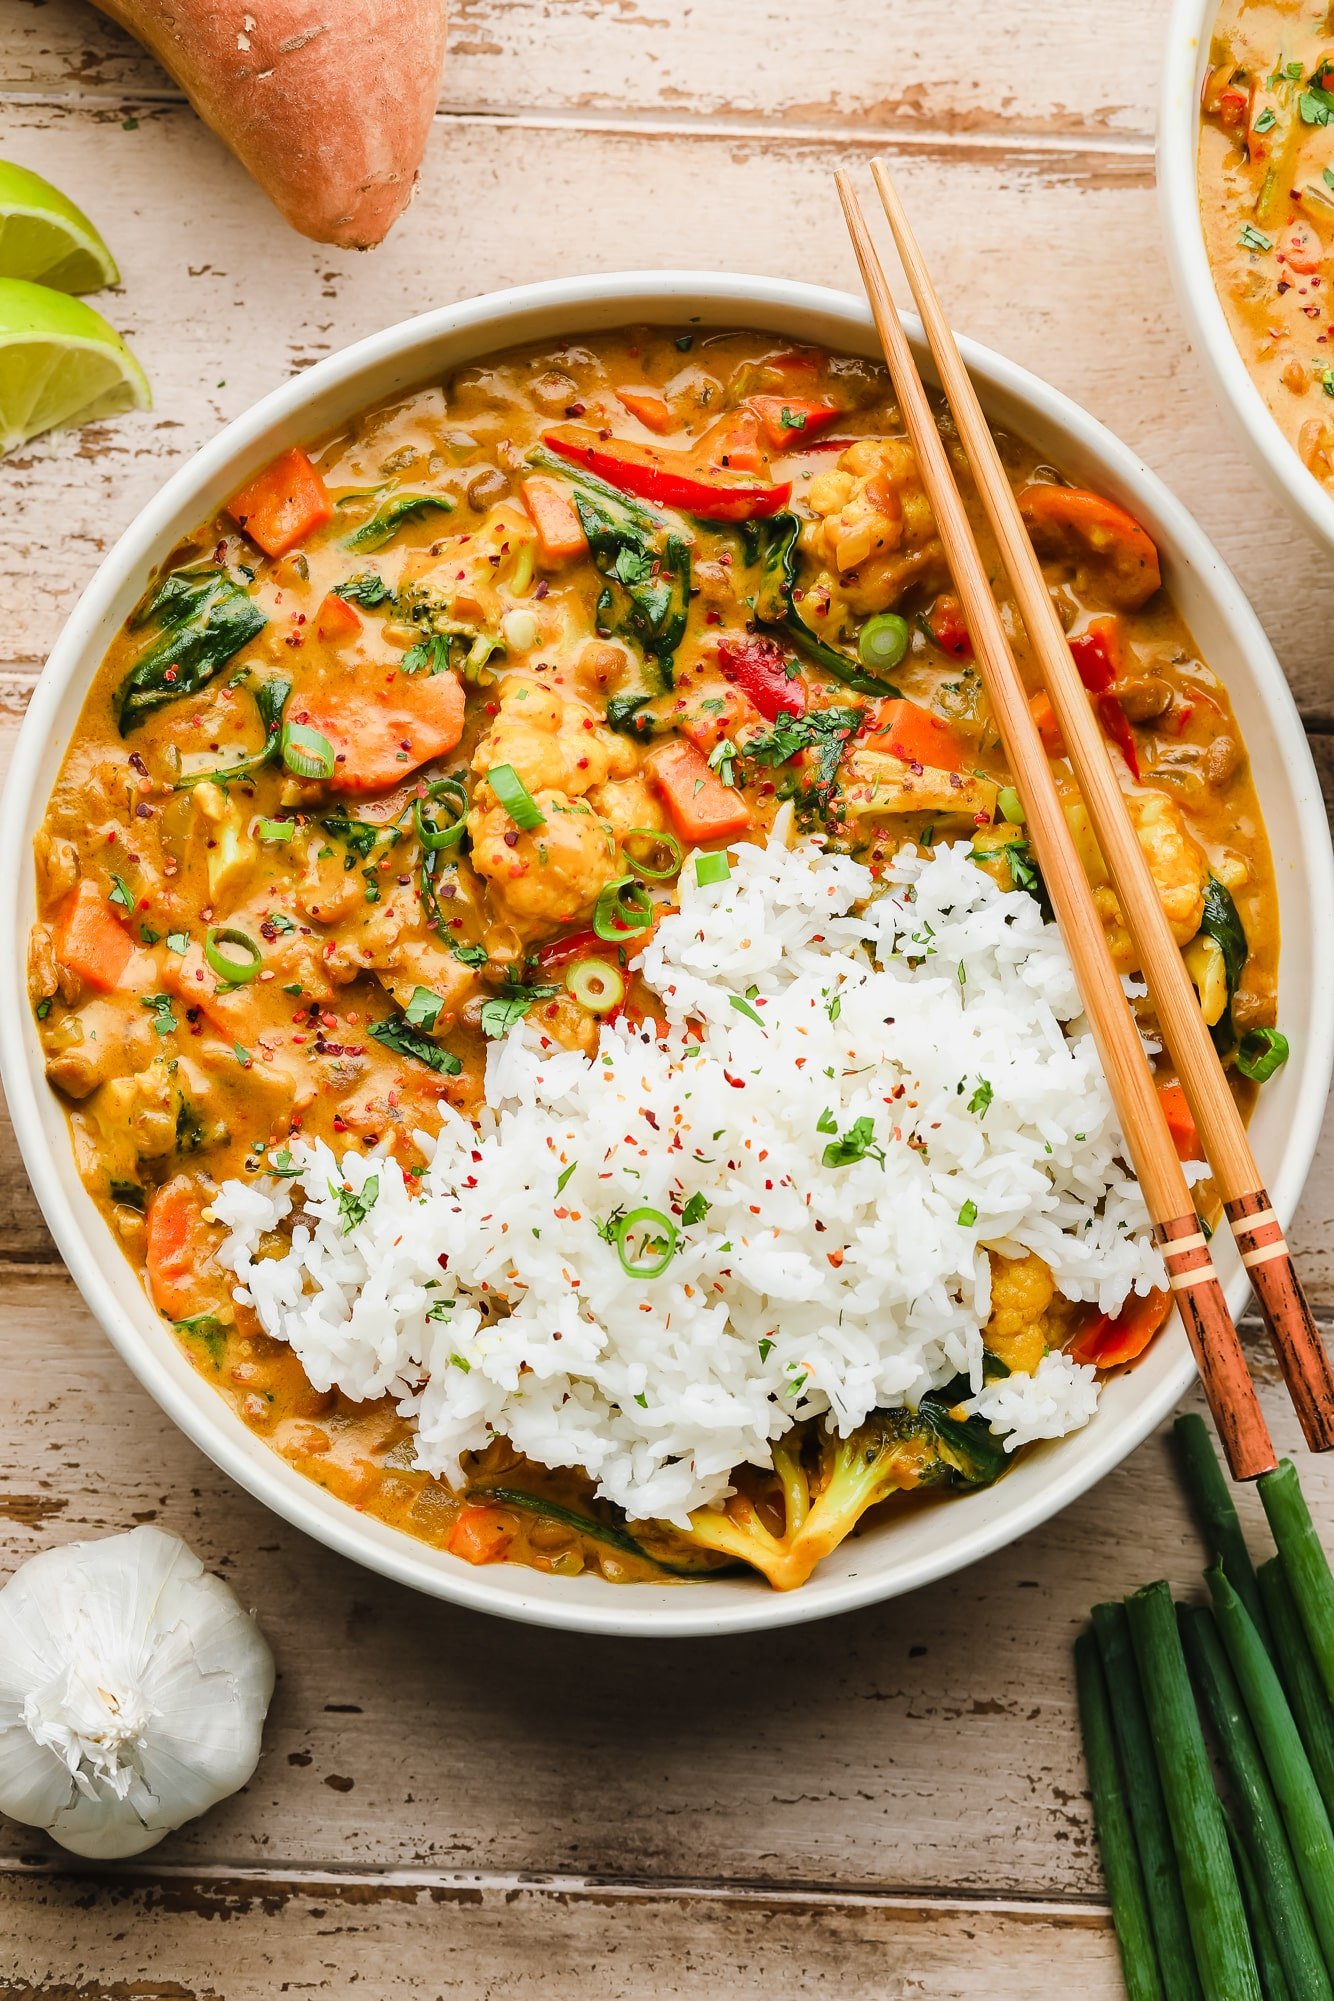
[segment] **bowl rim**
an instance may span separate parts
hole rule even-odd
[[[1245,364],[1229,326],[1209,263],[1200,211],[1197,172],[1202,67],[1221,0],[1173,0],[1162,62],[1156,156],[1158,200],[1173,286],[1215,397],[1240,429],[1254,461],[1273,489],[1319,543],[1334,548],[1334,496],[1306,467],[1276,420]]]
[[[1179,1327],[1158,1383],[1082,1451],[1052,1453],[1039,1491],[979,1517],[943,1548],[891,1565],[883,1575],[872,1562],[849,1575],[781,1594],[760,1587],[725,1602],[704,1587],[605,1584],[592,1604],[545,1589],[568,1581],[440,1562],[443,1553],[332,1498],[263,1443],[174,1347],[170,1359],[155,1354],[146,1326],[161,1328],[145,1299],[137,1317],[110,1295],[76,1202],[104,1229],[75,1170],[72,1148],[58,1158],[44,1132],[41,1102],[49,1098],[25,987],[22,947],[0,958],[0,1070],[20,1148],[47,1224],[84,1300],[134,1374],[183,1432],[231,1478],[292,1525],[377,1573],[467,1608],[542,1626],[609,1636],[696,1637],[769,1629],[836,1615],[921,1587],[983,1558],[1051,1518],[1127,1457],[1179,1400],[1194,1378],[1194,1364]],[[479,356],[525,338],[511,323],[530,313],[559,313],[570,334],[643,320],[688,318],[696,305],[705,324],[779,327],[785,319],[824,322],[824,338],[866,342],[873,325],[864,299],[795,281],[691,271],[646,271],[570,277],[488,294],[399,323],[333,354],[253,404],[184,462],[125,530],[77,601],[37,684],[18,737],[0,811],[2,851],[24,857],[45,801],[41,764],[52,744],[68,745],[70,691],[82,698],[106,648],[98,627],[129,577],[138,587],[169,549],[172,517],[224,476],[236,484],[267,433],[312,435],[302,416],[324,393],[346,392],[375,365],[416,357],[404,386],[430,379],[432,343],[474,332]],[[1253,609],[1193,519],[1133,451],[1061,393],[989,349],[964,339],[963,352],[985,399],[1009,399],[1099,464],[1110,486],[1132,494],[1169,535],[1185,569],[1198,571],[1263,694],[1289,784],[1310,897],[1334,914],[1334,861],[1306,738],[1288,687]],[[1301,1093],[1271,1191],[1281,1214],[1292,1213],[1314,1153],[1334,1057],[1334,1011],[1314,1015],[1302,1050]],[[0,873],[0,937],[25,942],[31,916],[22,887],[24,863]],[[1334,925],[1314,925],[1309,940],[1313,983],[1334,984]],[[1245,1275],[1234,1259],[1228,1290],[1235,1313],[1247,1294]],[[905,325],[922,361],[921,325],[905,314]]]

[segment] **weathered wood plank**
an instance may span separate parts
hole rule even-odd
[[[987,1563],[910,1598],[829,1624],[734,1640],[657,1646],[526,1631],[408,1594],[314,1545],[232,1486],[155,1410],[63,1277],[8,1274],[0,1362],[8,1419],[0,1491],[0,1570],[52,1543],[155,1521],[182,1534],[257,1612],[279,1659],[279,1683],[260,1766],[246,1791],[154,1851],[154,1863],[185,1867],[408,1869],[710,1882],[911,1895],[1100,1897],[1075,1716],[1068,1648],[1092,1601],[1166,1574],[1182,1589],[1198,1583],[1203,1553],[1190,1529],[1164,1433],[1062,1517]],[[1292,1448],[1295,1428],[1268,1365],[1256,1355],[1264,1399],[1280,1446]],[[1318,1520],[1332,1518],[1334,1466],[1307,1460],[1302,1471]],[[6,1861],[51,1856],[41,1837],[3,1823]],[[1253,1494],[1244,1495],[1248,1523],[1261,1523]]]
[[[449,53],[440,104],[446,113],[550,110],[583,123],[599,117],[715,118],[863,130],[866,136],[931,128],[1120,138],[1152,132],[1158,66],[1153,51],[1167,18],[1159,0],[1121,0],[1098,20],[1096,76],[1090,74],[1088,40],[1072,33],[1060,0],[1011,0],[1005,9],[981,9],[961,44],[957,18],[904,0],[846,0],[823,14],[813,48],[810,12],[795,0],[727,0],[724,6],[671,0],[450,0]],[[11,1],[0,19],[0,90],[113,98],[159,98],[173,92],[168,79],[133,42],[80,0]]]
[[[591,266],[700,264],[791,273],[849,288],[856,280],[828,176],[848,147],[751,137],[681,136],[671,144],[671,200],[662,199],[663,139],[552,126],[523,133],[483,119],[440,124],[432,140],[419,201],[385,248],[366,256],[328,251],[295,238],[197,120],[169,104],[143,112],[136,132],[121,132],[119,110],[11,103],[6,152],[42,168],[110,222],[125,289],[105,302],[150,371],[156,411],[32,445],[0,468],[12,528],[0,553],[0,589],[9,613],[0,632],[0,667],[40,660],[99,557],[180,458],[281,378],[340,345],[439,299]],[[904,159],[904,192],[931,240],[944,290],[960,324],[1053,379],[1143,450],[1214,534],[1266,621],[1301,701],[1315,715],[1330,712],[1324,638],[1334,611],[1334,587],[1247,467],[1188,354],[1163,269],[1148,161],[988,150],[957,143],[922,148]],[[542,227],[512,195],[516,145],[523,148],[525,185],[542,190]],[[598,189],[596,232],[589,234],[589,189]],[[1073,244],[1096,244],[1096,258],[1067,254]]]
[[[0,1886],[8,1936],[0,1946],[0,1978],[22,1983],[3,1990],[58,2001],[263,2001],[288,1990],[341,1997],[363,1984],[385,2001],[459,1994],[517,2001],[576,1994],[584,2001],[757,2001],[836,1992],[850,2001],[1024,2001],[1059,1984],[1085,2001],[1111,2001],[1122,1992],[1113,1937],[1105,1913],[1040,1906],[993,1909],[832,1898],[762,1897],[518,1883],[448,1884],[162,1879],[11,1877]]]

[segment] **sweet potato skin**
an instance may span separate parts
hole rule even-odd
[[[368,248],[381,241],[412,198],[439,91],[445,49],[446,0],[262,0],[94,0],[101,10],[135,37],[171,74],[205,122],[223,139],[293,227],[313,239],[346,247]]]

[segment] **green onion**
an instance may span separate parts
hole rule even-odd
[[[1007,785],[1001,788],[998,794],[997,803],[1002,819],[1010,824],[1022,826],[1025,822],[1025,814],[1020,796],[1015,788]]]
[[[1240,1844],[1256,1873],[1263,1906],[1272,1921],[1276,1945],[1293,2001],[1331,2001],[1331,1989],[1274,1792],[1234,1674],[1210,1613],[1201,1606],[1182,1606],[1177,1615],[1191,1670],[1212,1730],[1239,1823]]]
[[[565,986],[578,1004],[591,1014],[598,1016],[610,1013],[624,1001],[625,983],[618,969],[603,958],[586,958],[574,962],[565,973]]]
[[[704,1575],[718,1576],[729,1573],[734,1566],[706,1571],[702,1568],[677,1565],[653,1554],[645,1548],[625,1529],[614,1524],[606,1524],[539,1495],[516,1489],[497,1487],[481,1487],[469,1490],[468,1499],[516,1508],[557,1522],[625,1554],[639,1558],[674,1576],[697,1578]]]
[[[260,842],[275,843],[291,842],[296,830],[296,822],[292,820],[278,820],[262,818],[256,822],[255,831]]]
[[[1272,1652],[1327,1811],[1334,1823],[1334,1713],[1328,1701],[1279,1557],[1274,1557],[1259,1565],[1257,1577],[1273,1640]]]
[[[1074,1644],[1079,1710],[1096,1827],[1129,2001],[1162,2001],[1163,1993],[1149,1920],[1149,1906],[1113,1741],[1110,1703],[1102,1665],[1092,1635],[1083,1633]]]
[[[1262,1475],[1257,1483],[1282,1566],[1330,1703],[1334,1705],[1334,1580],[1327,1557],[1314,1530],[1295,1469],[1286,1458],[1274,1472]]]
[[[862,627],[858,638],[857,653],[862,665],[873,671],[890,671],[901,663],[909,648],[910,630],[905,620],[895,613],[883,613],[869,619]]]
[[[1202,1995],[1164,1796],[1124,1605],[1118,1602],[1094,1606],[1092,1620],[1108,1687],[1117,1691],[1111,1714],[1134,1834],[1148,1894],[1150,1915],[1164,1987],[1171,2001],[1199,2001]]]
[[[630,1212],[617,1222],[613,1239],[622,1268],[628,1276],[647,1279],[656,1277],[665,1270],[675,1253],[679,1235],[677,1227],[670,1217],[654,1207],[642,1206]],[[637,1259],[630,1250],[631,1238],[638,1232],[641,1238]]]
[[[1238,1046],[1235,1066],[1243,1076],[1258,1084],[1268,1081],[1287,1061],[1290,1051],[1288,1040],[1279,1030],[1271,1028],[1255,1028],[1243,1035]]]
[[[1242,1599],[1263,1640],[1269,1645],[1269,1633],[1258,1585],[1238,1514],[1215,1452],[1207,1425],[1197,1413],[1179,1416],[1174,1425],[1174,1437],[1185,1482],[1210,1557],[1216,1559]]]
[[[1265,2001],[1292,2001],[1264,1904],[1260,1886],[1230,1814],[1225,1807],[1225,1818],[1231,1850],[1249,1926],[1257,1966]]]
[[[1334,1833],[1274,1666],[1240,1598],[1222,1570],[1214,1566],[1206,1574],[1221,1637],[1262,1752],[1327,1966],[1334,1963]]]
[[[675,877],[682,867],[683,855],[680,843],[672,834],[651,829],[637,828],[628,831],[621,842],[625,863],[636,875],[649,881],[668,881]],[[630,847],[631,841],[645,844],[650,859],[641,859]]]
[[[486,778],[499,803],[522,830],[531,831],[545,824],[545,817],[511,764],[502,764],[487,771]]]
[[[327,737],[309,725],[284,722],[280,743],[281,757],[287,769],[295,776],[305,779],[327,779],[333,776],[336,761],[334,751]]]
[[[647,890],[629,875],[608,883],[598,897],[594,912],[593,928],[597,936],[608,942],[620,943],[628,936],[649,928],[653,920],[653,902]]]
[[[697,885],[702,887],[715,885],[728,879],[731,872],[730,863],[726,854],[722,852],[710,852],[696,855],[695,872]]]
[[[204,943],[204,956],[211,970],[220,978],[234,985],[246,984],[254,980],[262,967],[263,955],[255,941],[244,931],[231,927],[208,926]],[[233,946],[245,955],[240,959],[230,957],[220,948],[224,945]]]
[[[434,780],[428,785],[425,799],[415,798],[413,802],[414,827],[419,844],[429,852],[446,850],[459,844],[465,835],[468,799],[465,787],[459,780],[452,778]],[[439,806],[452,816],[443,822],[433,817],[428,808]]]
[[[1208,1757],[1184,1659],[1169,1584],[1160,1581],[1132,1595],[1126,1609],[1169,1820],[1200,1979],[1206,2001],[1263,2001],[1221,1805],[1212,1781]]]

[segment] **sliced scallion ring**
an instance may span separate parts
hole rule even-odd
[[[1287,1061],[1290,1051],[1288,1039],[1276,1028],[1262,1027],[1247,1031],[1242,1037],[1238,1046],[1236,1064],[1238,1071],[1249,1080],[1258,1084],[1268,1081]]]
[[[697,885],[701,887],[709,886],[728,880],[731,873],[730,863],[725,852],[714,851],[697,854],[695,862],[695,872]]]
[[[305,779],[327,779],[333,776],[336,762],[333,748],[327,737],[311,726],[298,723],[283,723],[280,748],[283,763],[294,776]]]
[[[910,644],[910,630],[905,620],[895,613],[883,613],[870,618],[862,627],[858,637],[857,652],[862,665],[871,670],[881,672],[897,667],[905,657]]]
[[[607,1015],[621,1004],[625,995],[625,982],[619,970],[604,958],[583,958],[571,964],[565,975],[566,988],[579,1005],[595,1016]]]
[[[260,948],[246,932],[232,927],[209,926],[204,943],[204,956],[211,970],[221,979],[233,985],[247,984],[257,976],[261,969],[263,960]],[[224,945],[233,947],[245,956],[235,959],[221,949]]]
[[[621,841],[625,862],[634,874],[649,882],[669,881],[679,873],[683,863],[683,853],[680,843],[671,833],[645,828],[635,828],[628,831]]]
[[[998,794],[997,803],[1001,818],[1008,824],[1022,826],[1026,820],[1020,795],[1014,787],[1008,785],[1001,788]]]
[[[255,835],[263,843],[286,843],[292,841],[298,824],[293,820],[280,820],[261,818],[255,822]]]
[[[500,804],[520,829],[530,831],[545,824],[545,817],[512,765],[503,764],[491,768],[486,775],[487,781]]]
[[[647,889],[628,875],[607,883],[599,896],[594,910],[593,929],[598,937],[613,943],[621,943],[629,936],[648,929],[652,925],[654,906]]]
[[[647,1279],[661,1275],[675,1254],[679,1236],[677,1226],[669,1216],[654,1207],[644,1206],[635,1209],[620,1219],[616,1226],[614,1242],[623,1269],[628,1276]],[[639,1239],[637,1256],[632,1245],[635,1238]]]
[[[413,800],[413,816],[416,835],[423,849],[434,852],[450,849],[459,844],[465,836],[468,799],[465,787],[458,779],[449,778],[434,781],[428,786],[426,797]],[[452,817],[442,818],[435,817],[438,810]]]

